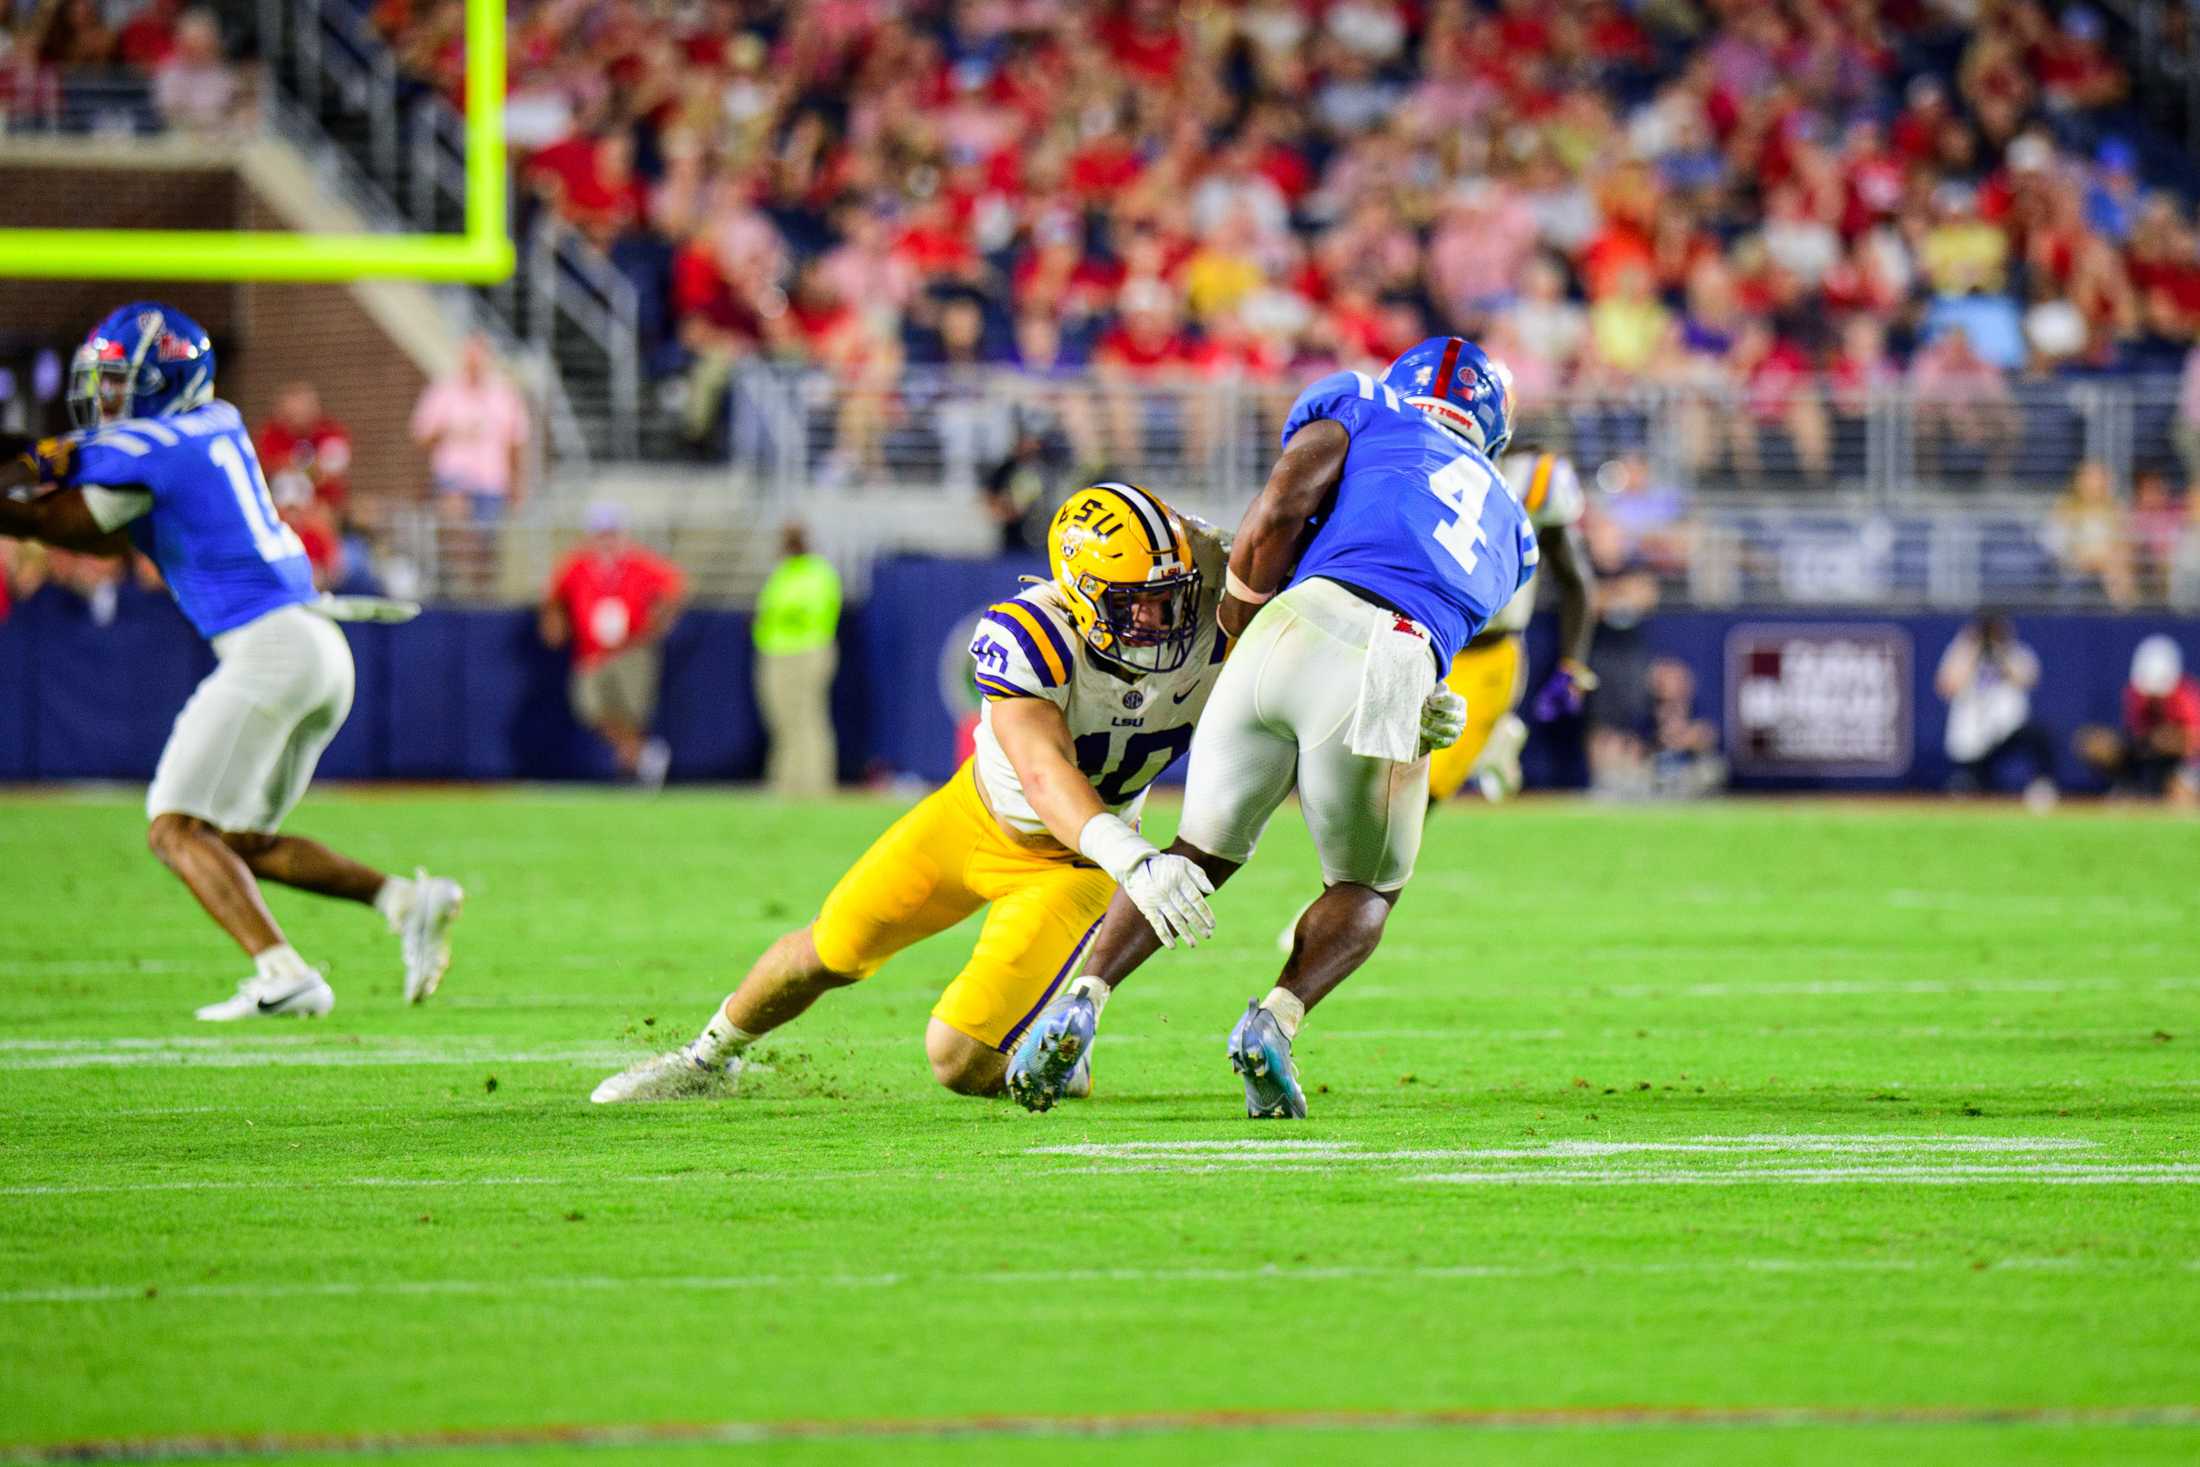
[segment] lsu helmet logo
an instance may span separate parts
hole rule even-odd
[[[1067,523],[1062,526],[1059,532],[1059,554],[1066,559],[1075,559],[1097,540],[1101,538],[1096,531],[1083,524]]]

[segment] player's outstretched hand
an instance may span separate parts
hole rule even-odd
[[[1462,696],[1447,686],[1439,684],[1424,701],[1421,716],[1419,750],[1423,756],[1454,745],[1464,733],[1467,715],[1467,702]]]
[[[1204,871],[1189,858],[1157,853],[1128,872],[1120,885],[1148,921],[1164,946],[1173,948],[1179,940],[1192,947],[1213,935],[1216,923],[1204,897],[1215,889]]]

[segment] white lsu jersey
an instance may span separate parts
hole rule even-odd
[[[1194,641],[1185,662],[1173,672],[1144,674],[1130,681],[1099,666],[1088,653],[1060,590],[1051,582],[1032,586],[1016,597],[994,605],[982,616],[971,647],[976,682],[985,702],[975,740],[976,776],[989,807],[1004,824],[1024,834],[1044,834],[1045,826],[1024,795],[1018,775],[992,729],[995,704],[1016,697],[1043,698],[1064,710],[1078,765],[1106,807],[1133,824],[1149,787],[1188,747],[1228,650],[1215,619],[1225,580],[1226,547],[1215,531],[1186,517],[1185,524],[1202,581]]]
[[[1501,473],[1508,488],[1526,511],[1536,533],[1578,524],[1585,510],[1585,497],[1573,464],[1555,453],[1513,453],[1504,459]],[[1480,636],[1525,631],[1535,609],[1537,583],[1531,580],[1491,619]]]

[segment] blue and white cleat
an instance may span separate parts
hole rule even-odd
[[[1228,1038],[1228,1053],[1233,1069],[1244,1079],[1247,1113],[1251,1118],[1306,1118],[1306,1099],[1297,1078],[1290,1042],[1273,1016],[1254,999]]]
[[[1090,1092],[1090,1071],[1085,1062],[1094,1040],[1098,1012],[1090,999],[1081,994],[1064,994],[1048,1004],[1018,1043],[1007,1068],[1005,1083],[1008,1094],[1026,1109],[1042,1113],[1076,1089],[1080,1069],[1083,1073],[1082,1091]]]

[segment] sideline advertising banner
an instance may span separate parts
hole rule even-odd
[[[1735,772],[1755,776],[1817,778],[1898,778],[1910,772],[1913,750],[1913,647],[1910,632],[1899,624],[1742,623],[1726,637],[1726,744]]]

